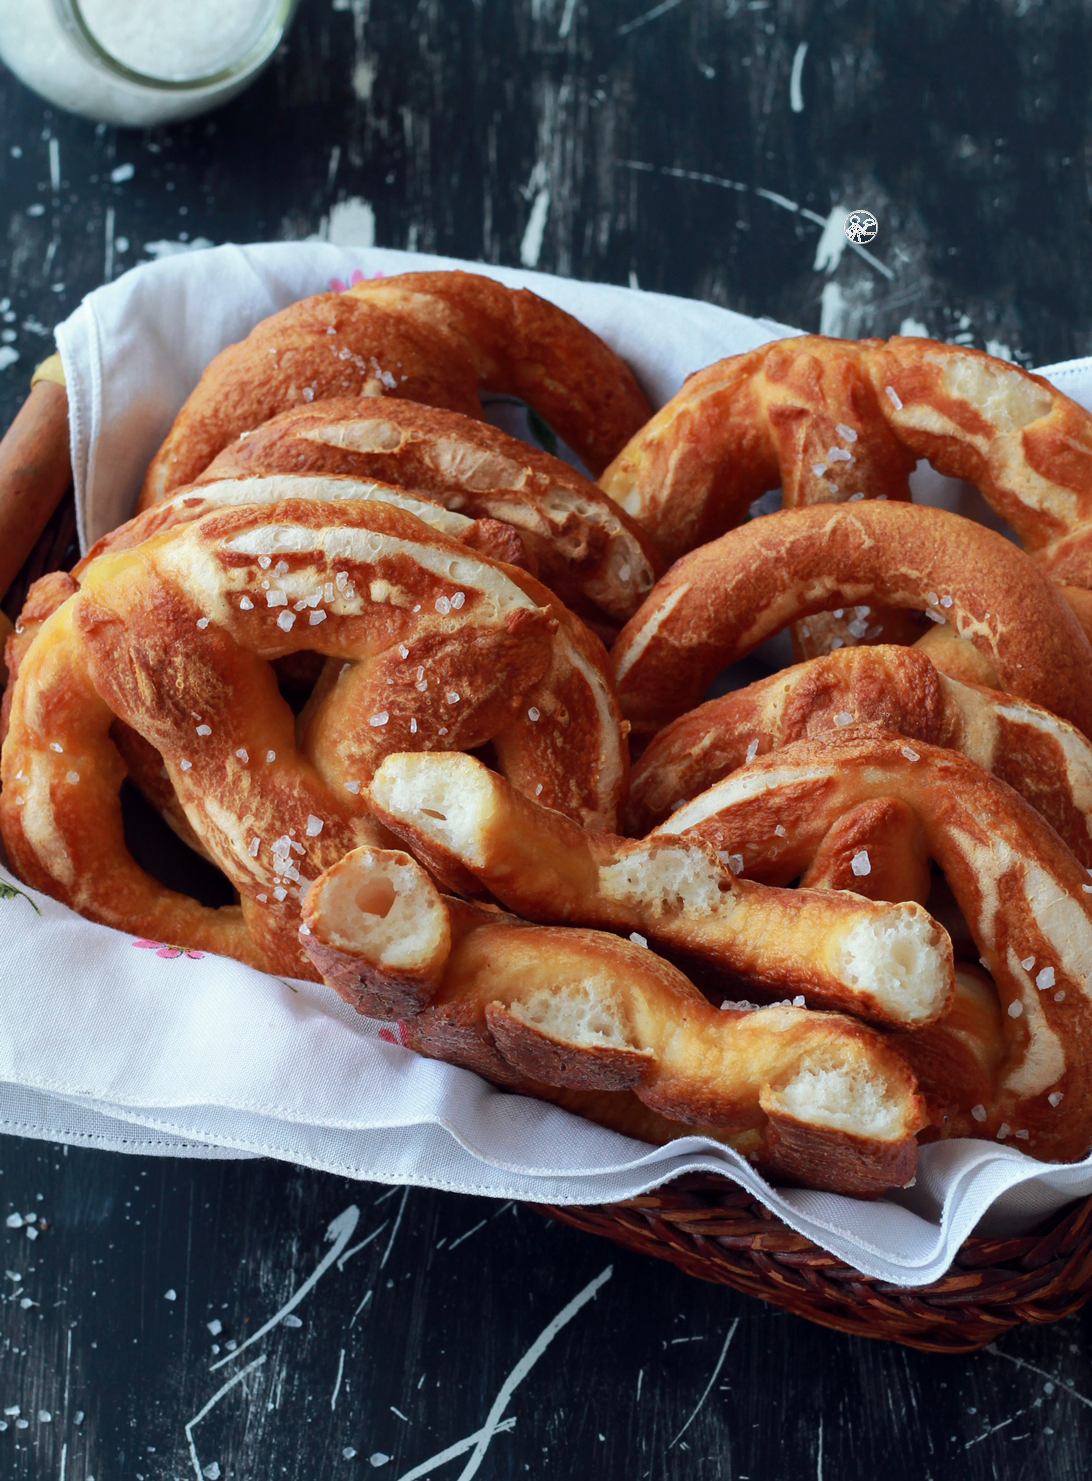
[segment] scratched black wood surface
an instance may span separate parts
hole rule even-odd
[[[56,323],[95,285],[149,256],[207,241],[325,237],[433,250],[692,295],[828,332],[883,335],[907,327],[1041,364],[1092,351],[1092,80],[1089,9],[1075,0],[676,0],[333,0],[305,0],[290,39],[266,77],[228,109],[185,126],[143,134],[98,127],[48,109],[0,68],[0,413],[9,421]],[[734,1481],[1088,1477],[1092,1450],[1091,1316],[1007,1336],[996,1350],[967,1358],[930,1357],[830,1334],[508,1206],[418,1190],[387,1190],[271,1163],[162,1160],[0,1139],[0,1213],[24,1218],[21,1229],[0,1222],[0,1476],[64,1481],[187,1478],[469,1477],[730,1478]],[[860,206],[880,219],[872,260],[819,247],[834,209]],[[341,1266],[335,1261],[269,1333],[245,1345],[340,1247],[341,1255],[376,1234]],[[473,1440],[494,1409],[502,1425],[476,1463]]]

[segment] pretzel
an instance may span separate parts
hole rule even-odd
[[[388,504],[353,501],[341,505],[285,500],[275,508],[227,508],[155,536],[133,549],[100,556],[83,574],[83,586],[45,621],[19,666],[3,757],[0,827],[13,865],[23,878],[95,919],[143,932],[190,944],[213,923],[142,875],[125,852],[116,795],[122,767],[108,736],[115,715],[158,750],[190,824],[242,896],[247,928],[262,960],[285,972],[302,967],[294,920],[300,888],[351,847],[383,840],[359,795],[380,758],[394,747],[494,745],[499,764],[517,785],[534,791],[593,826],[611,826],[626,782],[626,759],[604,654],[594,638],[529,576],[481,559]],[[301,751],[297,751],[294,716],[278,695],[267,660],[308,647],[334,659],[301,718]],[[211,948],[252,960],[234,938]]]
[[[300,938],[326,980],[360,1011],[386,1016],[393,1008],[407,1016],[400,1025],[403,1043],[419,1052],[473,1068],[503,1086],[539,1094],[561,1087],[584,1094],[571,1108],[597,1110],[592,1093],[635,1096],[682,1135],[689,1126],[727,1131],[767,1170],[811,1185],[868,1197],[910,1180],[916,1163],[915,1133],[922,1124],[921,1105],[905,1062],[878,1034],[846,1018],[782,1006],[753,1011],[714,1008],[681,972],[648,950],[599,931],[532,925],[439,895],[428,876],[403,853],[366,849],[348,855],[318,880],[305,905]]]
[[[233,439],[296,403],[350,396],[379,396],[395,391],[400,398],[480,417],[479,389],[507,392],[525,399],[597,474],[651,414],[649,406],[624,362],[579,321],[529,291],[509,289],[489,278],[458,272],[425,272],[360,283],[346,293],[319,294],[295,304],[261,322],[245,340],[223,350],[205,370],[148,469],[139,507],[146,508],[196,478]]]
[[[1000,998],[1003,1051],[990,1098],[955,1084],[942,1087],[952,1106],[946,1134],[1002,1137],[1018,1132],[1027,1152],[1043,1160],[1073,1161],[1085,1157],[1092,1140],[1092,886],[1088,874],[1040,816],[1003,783],[958,753],[861,725],[844,732],[796,742],[735,772],[677,811],[652,836],[700,838],[718,849],[732,849],[740,872],[775,885],[803,875],[833,829],[823,881],[839,882],[838,854],[842,855],[842,878],[868,883],[873,858],[860,830],[862,806],[880,799],[904,805],[924,838],[924,851],[940,866]],[[810,1001],[819,1001],[809,988],[801,988]]]
[[[910,500],[909,476],[919,458],[927,458],[938,472],[971,482],[1059,581],[1092,588],[1092,417],[1043,378],[975,350],[914,338],[854,342],[813,336],[783,340],[717,363],[689,378],[678,395],[641,429],[600,478],[600,484],[648,533],[669,560],[741,523],[752,501],[781,484],[786,507],[873,497]]]
[[[577,924],[637,934],[771,991],[810,994],[827,1006],[863,1014],[880,1022],[914,1025],[935,1021],[946,1009],[953,986],[951,947],[946,935],[917,904],[880,905],[847,895],[819,891],[774,889],[735,879],[725,860],[691,841],[663,837],[642,842],[586,833],[570,820],[524,797],[475,759],[464,755],[396,754],[387,757],[371,781],[370,800],[374,815],[445,883],[464,894],[488,891],[505,907],[531,920]]]
[[[1092,736],[1092,647],[1055,584],[1029,558],[1001,536],[956,515],[928,507],[874,501],[851,505],[819,506],[779,511],[734,530],[677,561],[619,636],[611,654],[622,708],[640,746],[664,725],[699,702],[708,683],[721,670],[795,619],[831,608],[878,601],[895,607],[927,609],[985,657],[999,689],[1046,708]]]
[[[620,624],[632,615],[664,568],[650,540],[600,489],[566,464],[479,420],[390,397],[379,399],[344,398],[293,408],[232,442],[209,466],[202,478],[281,472],[346,473],[399,485],[474,518],[487,517],[515,526],[537,559],[540,577],[572,610],[601,621],[605,616]]]
[[[959,751],[1010,785],[1048,820],[1084,866],[1092,866],[1092,745],[1079,731],[1040,707],[979,687],[970,687],[938,673],[925,654],[909,647],[846,648],[788,669],[697,707],[660,731],[635,766],[625,817],[627,832],[641,837],[683,804],[752,759],[809,736],[816,736],[869,721],[908,738]]]

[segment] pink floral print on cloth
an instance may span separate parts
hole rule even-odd
[[[184,956],[191,959],[198,960],[203,959],[206,953],[156,941],[142,938],[133,940],[132,945],[137,948],[155,950],[157,956],[167,959],[172,959]]]
[[[360,282],[365,281],[365,275],[361,270],[355,269],[351,276],[348,284],[337,278],[329,279],[329,289],[334,292],[343,293]],[[377,271],[369,276],[372,280],[386,277],[382,271]]]

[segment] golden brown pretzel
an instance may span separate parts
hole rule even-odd
[[[820,505],[777,512],[736,529],[678,560],[619,636],[611,654],[623,710],[638,741],[646,743],[657,730],[699,702],[708,683],[721,670],[799,616],[876,599],[886,605],[927,610],[975,647],[990,665],[1002,690],[1045,707],[1092,736],[1092,648],[1056,585],[1027,556],[1001,536],[954,514],[907,504],[872,501],[849,505]]]
[[[426,272],[364,282],[343,294],[320,294],[288,307],[257,325],[247,339],[222,351],[209,365],[175,421],[146,476],[139,507],[147,507],[198,476],[222,448],[241,434],[296,403],[348,396],[388,395],[480,416],[479,389],[501,390],[525,398],[596,474],[645,421],[651,410],[626,365],[595,335],[568,314],[526,290],[511,290],[488,278],[459,272]]]
[[[717,363],[691,377],[678,394],[629,443],[600,478],[600,485],[648,532],[669,560],[741,523],[752,501],[781,484],[786,507],[863,498],[910,499],[908,476],[919,458],[927,458],[939,472],[976,484],[992,507],[1011,525],[1023,543],[1061,583],[1092,587],[1092,416],[1042,378],[975,350],[914,338],[854,342],[813,336],[784,340]]]
[[[1048,820],[1085,866],[1092,866],[1092,743],[1079,731],[1040,707],[998,692],[960,683],[938,673],[925,654],[913,648],[881,646],[844,649],[793,667],[695,708],[658,733],[634,768],[625,818],[627,831],[641,837],[679,807],[749,760],[801,739],[866,721],[930,744],[957,750],[1012,786]]]
[[[982,1105],[954,1085],[947,1134],[1001,1136],[1020,1131],[1025,1150],[1043,1160],[1075,1161],[1088,1153],[1092,1133],[1092,881],[1051,828],[1015,792],[961,755],[864,725],[794,743],[735,772],[673,814],[657,833],[700,837],[719,849],[731,849],[740,872],[777,885],[801,876],[839,820],[877,798],[905,804],[924,833],[927,852],[941,868],[997,990],[1003,1012],[1004,1049],[992,1097]],[[855,877],[869,878],[873,860],[859,838],[843,840],[843,858],[856,851]]]
[[[840,892],[770,889],[734,878],[727,852],[719,856],[686,840],[665,837],[639,841],[586,833],[568,819],[533,802],[469,755],[389,755],[373,777],[369,796],[374,814],[444,881],[462,893],[490,892],[502,905],[528,919],[632,932],[770,991],[804,995],[819,1004],[861,1014],[881,1022],[916,1025],[936,1020],[946,1009],[953,986],[951,947],[946,935],[916,904],[879,905]]]
[[[682,973],[647,949],[594,930],[537,926],[439,895],[426,874],[404,854],[368,849],[350,854],[316,881],[305,906],[301,937],[324,978],[360,1011],[379,1016],[401,1012],[403,1043],[425,1054],[472,1068],[504,1086],[549,1096],[552,1089],[619,1094],[629,1091],[683,1134],[689,1127],[727,1131],[765,1170],[815,1186],[867,1197],[908,1181],[914,1170],[921,1107],[905,1062],[880,1035],[844,1017],[779,1006],[753,1011],[714,1008]],[[596,1106],[569,1100],[572,1109],[596,1111]],[[648,1134],[631,1119],[631,1135]]]
[[[201,479],[281,472],[342,473],[394,483],[470,517],[498,519],[516,527],[538,561],[540,579],[579,614],[621,623],[633,614],[663,568],[652,542],[607,496],[570,466],[479,420],[392,397],[331,400],[293,408],[231,443],[208,467]]]
[[[134,867],[123,847],[116,796],[121,767],[108,737],[115,714],[159,751],[192,827],[243,897],[248,927],[264,960],[284,971],[298,967],[295,919],[300,887],[353,846],[381,839],[359,796],[378,760],[394,747],[495,744],[499,763],[514,781],[596,826],[611,825],[626,782],[626,757],[603,650],[581,625],[524,573],[481,560],[404,512],[379,503],[322,504],[288,500],[274,509],[228,508],[155,536],[134,549],[101,556],[84,572],[84,585],[43,624],[20,665],[4,748],[0,822],[10,859],[22,877],[100,920],[150,934],[146,917],[155,913],[159,938],[188,940],[190,914],[166,930],[175,903]],[[278,695],[268,660],[303,648],[334,659],[301,720],[301,752],[292,713]],[[111,871],[130,883],[115,890],[106,868],[96,869],[96,847],[110,848]]]

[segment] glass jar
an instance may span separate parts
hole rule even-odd
[[[295,12],[299,0],[0,0],[0,57],[23,82],[57,106],[108,124],[144,127],[186,118],[220,105],[244,89],[269,62]]]

